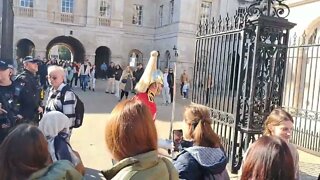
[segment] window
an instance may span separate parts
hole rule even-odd
[[[20,6],[23,7],[27,7],[32,8],[33,6],[33,0],[20,0]]]
[[[105,0],[101,0],[100,3],[100,7],[99,12],[101,17],[102,16],[110,18],[111,16],[111,5],[109,1]]]
[[[64,13],[73,13],[73,0],[62,0],[61,11]]]
[[[161,5],[159,9],[159,26],[162,26],[163,24],[163,5]]]
[[[138,25],[142,25],[142,20],[143,10],[143,6],[141,5],[135,5],[137,4],[133,5],[134,11],[133,17],[132,20],[132,24]]]
[[[170,1],[169,10],[170,14],[169,15],[169,23],[172,23],[173,22],[174,10],[174,0],[172,0]]]
[[[211,16],[211,11],[212,3],[210,2],[203,1],[201,4],[201,8],[200,21],[201,23],[205,23],[206,19],[207,20],[209,21]]]

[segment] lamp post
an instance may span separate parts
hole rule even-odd
[[[14,21],[13,8],[13,1],[11,0],[4,0],[2,6],[2,26],[1,45],[1,52],[0,56],[2,59],[6,59],[11,60],[13,57],[13,25]]]
[[[174,62],[173,73],[174,71],[174,80],[173,78],[174,83],[173,90],[173,98],[172,107],[172,111],[170,123],[169,140],[170,139],[172,138],[173,122],[175,118],[175,112],[176,96],[176,69],[178,68],[176,68],[178,56],[178,50],[176,46],[174,44],[173,51],[174,49],[174,54],[176,58],[176,62]]]

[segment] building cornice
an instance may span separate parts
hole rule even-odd
[[[290,1],[287,2],[287,5],[291,8],[304,5],[316,2],[320,2],[320,0],[301,0],[299,1],[290,3]]]

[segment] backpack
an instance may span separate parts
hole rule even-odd
[[[77,102],[75,108],[75,119],[74,126],[71,128],[78,128],[82,125],[83,121],[85,108],[84,109],[84,104],[77,95],[74,91],[71,90],[70,86],[67,85],[63,87],[60,93],[60,99],[63,109],[65,93],[68,91],[69,91],[73,92],[76,98]]]

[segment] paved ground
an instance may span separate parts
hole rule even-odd
[[[95,92],[90,91],[84,92],[80,91],[80,88],[75,88],[76,93],[81,97],[85,104],[86,111],[84,123],[82,127],[73,131],[71,142],[73,148],[79,152],[84,164],[87,168],[86,179],[103,179],[99,171],[111,167],[111,160],[106,148],[104,140],[104,129],[106,120],[108,115],[116,104],[117,104],[118,100],[114,95],[104,93],[106,81],[98,80],[97,83],[97,87]],[[320,172],[320,157],[315,156],[299,151],[300,157],[300,161],[301,179],[306,180],[312,180],[317,179],[318,175]],[[167,106],[161,105],[162,101],[161,97],[156,99],[158,106],[158,112],[156,124],[158,132],[160,138],[168,138],[169,134],[171,114],[172,106]],[[181,122],[182,118],[183,107],[191,102],[187,100],[184,100],[177,96],[177,102],[175,118],[173,125],[173,129],[179,129],[183,126]],[[229,174],[233,179],[237,179],[237,175]]]

